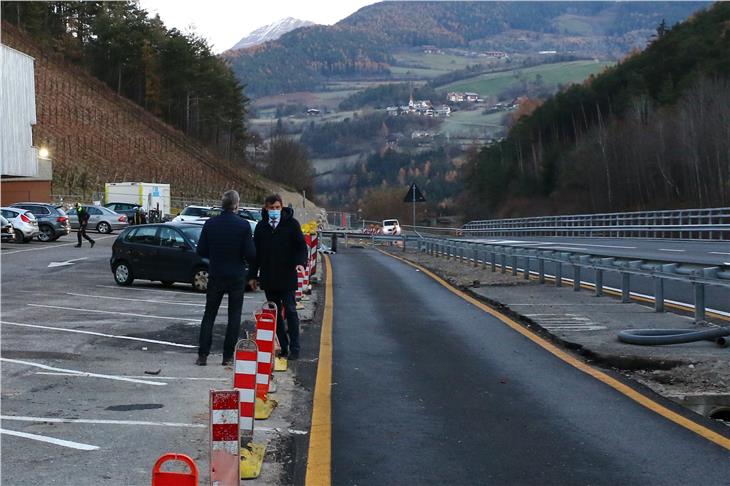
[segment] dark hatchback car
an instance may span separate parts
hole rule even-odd
[[[207,291],[209,261],[197,255],[196,249],[203,225],[188,223],[162,223],[130,227],[119,235],[112,246],[111,269],[117,285],[131,285],[135,279],[159,281],[166,286],[172,286],[175,282],[190,283],[199,292]]]

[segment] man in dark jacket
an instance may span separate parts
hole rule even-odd
[[[265,292],[267,300],[275,302],[280,312],[277,322],[277,335],[281,348],[281,355],[295,361],[299,356],[299,319],[296,309],[295,292],[297,288],[297,272],[303,272],[308,258],[308,251],[300,225],[294,217],[292,208],[283,208],[281,196],[275,194],[266,199],[261,221],[257,224],[254,234],[254,239],[257,255],[256,264],[251,268],[249,284],[256,289],[258,273],[258,283]]]
[[[228,321],[223,350],[223,366],[232,365],[235,348],[239,335],[244,293],[247,277],[247,265],[252,268],[255,264],[256,256],[249,224],[237,215],[239,196],[235,190],[224,192],[222,199],[222,211],[220,215],[209,219],[204,225],[197,247],[198,254],[210,261],[205,310],[201,325],[197,365],[205,366],[211,346],[213,325],[224,294],[228,294]]]
[[[92,238],[88,236],[86,232],[88,224],[90,217],[89,213],[86,207],[82,206],[77,202],[75,204],[76,214],[78,219],[79,225],[79,229],[77,235],[78,242],[75,247],[82,247],[82,237],[88,241],[93,249],[95,242]]]

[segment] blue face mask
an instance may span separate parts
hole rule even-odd
[[[269,218],[271,220],[275,220],[279,221],[281,216],[281,210],[277,210],[271,209],[272,210],[268,210]]]

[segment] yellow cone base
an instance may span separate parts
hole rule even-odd
[[[241,448],[240,475],[241,479],[256,479],[260,474],[264,457],[266,446],[263,444],[248,443],[247,447]]]
[[[310,297],[306,294],[304,294],[302,298],[302,301],[305,302],[310,301]]]
[[[286,358],[278,357],[275,360],[275,362],[274,371],[279,372],[287,371],[288,367],[288,361]]]
[[[263,420],[268,419],[271,415],[274,409],[278,404],[276,400],[270,399],[264,400],[259,397],[256,397],[255,402],[255,419],[259,420]]]

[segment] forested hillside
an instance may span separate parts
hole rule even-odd
[[[151,17],[133,1],[104,2],[98,1],[72,2],[24,2],[2,1],[2,18],[15,25],[35,39],[42,47],[53,50],[67,59],[86,69],[116,92],[217,151],[229,160],[242,162],[245,157],[246,135],[244,121],[247,100],[240,83],[225,62],[213,54],[205,40],[194,35],[167,28],[158,17]]]
[[[673,29],[661,24],[651,45],[643,52],[630,56],[616,66],[580,85],[575,85],[548,100],[530,115],[519,120],[504,141],[482,149],[469,165],[465,178],[471,216],[532,214],[556,211],[591,211],[636,210],[649,208],[727,206],[730,198],[730,3],[720,2]]]
[[[606,54],[611,48],[626,52],[663,19],[670,25],[685,18],[704,4],[696,2],[382,2],[364,8],[333,26],[318,26],[295,30],[275,41],[249,49],[230,51],[226,55],[239,79],[246,84],[249,94],[257,96],[320,88],[325,81],[333,77],[388,75],[393,59],[390,52],[395,48],[429,45],[439,47],[504,48],[508,40],[496,37],[507,32],[517,33],[520,39],[528,33],[549,35],[551,44],[564,37],[598,39],[603,52],[590,53],[595,55]],[[508,44],[512,50],[533,49],[535,43],[511,40]],[[610,35],[611,43],[601,40]]]

